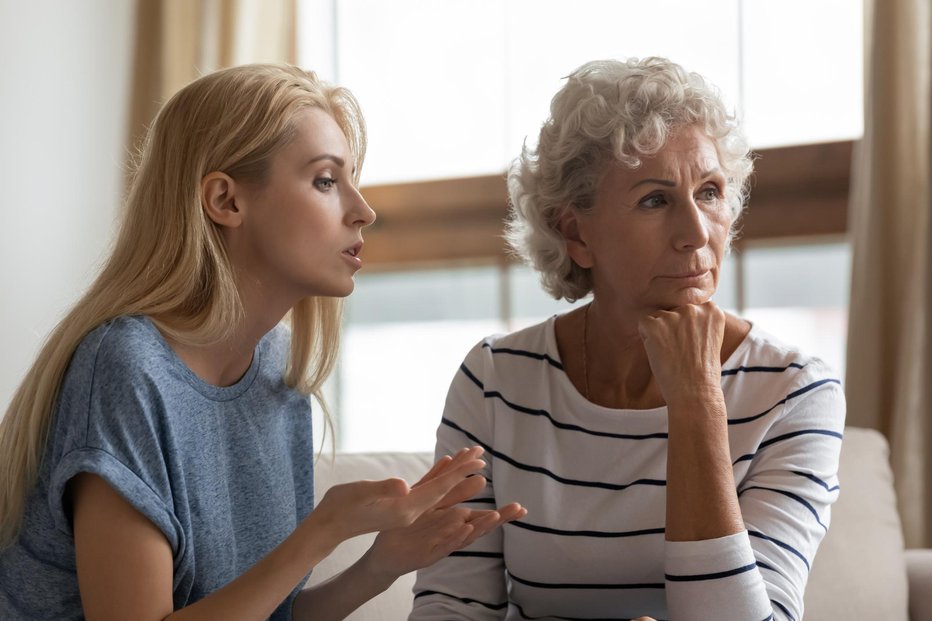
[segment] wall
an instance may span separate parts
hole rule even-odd
[[[126,0],[0,0],[0,349],[0,417],[5,409],[45,336],[91,280],[105,254],[122,194],[129,85],[132,55],[133,3]]]

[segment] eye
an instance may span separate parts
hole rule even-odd
[[[721,192],[717,186],[706,186],[699,191],[698,196],[699,200],[710,202],[716,201],[722,198]]]
[[[642,199],[638,204],[640,206],[649,209],[655,209],[664,206],[667,202],[665,197],[661,194],[652,194]]]
[[[325,191],[332,189],[336,184],[336,179],[332,177],[319,177],[314,180],[314,185],[318,190]]]

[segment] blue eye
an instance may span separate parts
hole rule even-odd
[[[331,189],[336,183],[336,179],[329,177],[322,177],[314,180],[314,184],[317,189],[324,191]]]

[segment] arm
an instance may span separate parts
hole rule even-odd
[[[419,571],[414,589],[414,608],[409,618],[413,621],[434,620],[492,620],[503,619],[507,610],[507,597],[505,567],[503,555],[503,529],[496,529],[463,550],[440,560],[435,564]],[[471,443],[480,442],[491,448],[493,443],[492,417],[481,385],[486,377],[487,354],[479,343],[468,355],[451,383],[442,420],[437,432],[437,455],[443,454],[464,441]],[[488,464],[483,473],[487,481],[485,489],[466,506],[477,508],[494,506],[495,498],[491,455],[487,457]]]
[[[337,544],[350,537],[380,529],[403,529],[458,488],[460,494],[476,485],[462,479],[485,465],[475,457],[482,451],[470,450],[459,454],[447,464],[441,473],[411,490],[402,480],[366,481],[336,486],[327,493],[316,510],[309,515],[287,539],[237,579],[196,603],[174,612],[172,595],[173,561],[171,549],[163,533],[96,474],[81,473],[70,483],[79,587],[86,616],[90,621],[130,618],[143,620],[228,619],[232,621],[268,618],[315,564],[332,551]]]
[[[721,393],[719,355],[723,317],[712,303],[661,313],[641,326],[652,368],[664,391],[669,413],[666,560],[668,606],[673,619],[763,619],[772,614],[775,619],[800,619],[802,610],[802,596],[811,560],[828,524],[828,508],[836,495],[815,481],[832,481],[837,470],[840,431],[844,416],[843,400],[834,383],[821,384],[818,389],[790,398],[798,390],[790,390],[784,406],[771,414],[767,436],[752,461],[751,470],[736,489],[728,438],[728,422]],[[829,433],[808,433],[815,428]]]

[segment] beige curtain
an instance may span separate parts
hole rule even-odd
[[[932,217],[932,183],[930,76],[932,13],[928,0],[866,0],[866,100],[864,138],[855,153],[850,220],[854,250],[846,381],[849,424],[880,429],[889,441],[907,547],[932,547],[932,310]]]
[[[131,146],[137,146],[147,127],[163,102],[184,85],[201,75],[220,68],[252,62],[281,62],[296,63],[296,0],[137,0],[133,89],[131,96],[130,131]]]

